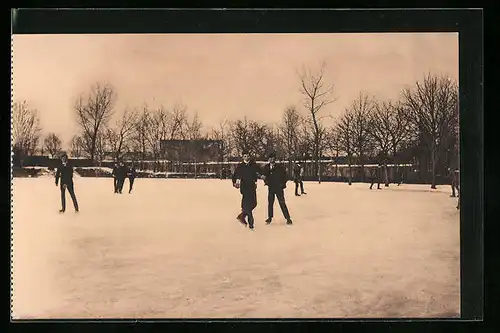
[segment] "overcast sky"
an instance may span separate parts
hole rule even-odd
[[[327,63],[326,81],[335,85],[336,102],[325,107],[324,113],[338,116],[362,90],[382,99],[396,99],[402,88],[413,83],[429,72],[448,75],[458,80],[458,33],[407,34],[237,34],[215,35],[202,34],[152,35],[14,35],[13,40],[13,100],[25,100],[39,111],[44,132],[54,132],[62,137],[65,148],[76,130],[73,105],[78,95],[87,91],[93,82],[108,81],[115,87],[118,97],[115,107],[119,114],[126,106],[139,107],[145,103],[153,107],[163,105],[168,108],[179,102],[185,104],[191,114],[197,112],[207,129],[218,124],[224,118],[231,120],[245,117],[266,122],[278,122],[286,105],[297,105],[304,115],[296,70],[302,66],[318,66],[322,60]]]

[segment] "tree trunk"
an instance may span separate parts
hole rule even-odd
[[[352,156],[348,155],[348,172],[349,170],[348,183],[350,185],[352,185],[352,174],[351,161],[351,157]]]
[[[388,162],[384,162],[384,173],[385,183],[385,187],[389,187],[388,169],[387,163]]]
[[[432,177],[432,180],[431,189],[436,189],[436,154],[435,149],[433,146],[431,153]]]

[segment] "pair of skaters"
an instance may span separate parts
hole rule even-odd
[[[72,200],[75,211],[77,214],[79,211],[79,207],[75,192],[74,187],[73,177],[74,171],[73,167],[69,161],[67,153],[63,153],[61,156],[61,162],[57,169],[55,177],[55,185],[60,186],[61,196],[61,204],[62,208],[58,211],[63,214],[66,210],[66,189],[69,192]],[[130,181],[130,189],[129,194],[132,189],[133,181],[135,177],[135,168],[133,164],[128,173]]]
[[[136,172],[134,162],[128,167],[121,161],[114,165],[112,173],[113,179],[114,189],[114,193],[118,193],[121,194],[122,192],[125,180],[127,177],[129,180],[129,195],[133,188],[134,181],[136,177]]]
[[[287,225],[293,225],[285,200],[284,193],[287,180],[286,170],[282,165],[275,163],[276,154],[272,152],[269,156],[268,163],[262,168],[257,165],[250,157],[249,152],[243,152],[243,161],[237,165],[232,176],[232,182],[234,187],[239,189],[242,196],[241,207],[241,211],[237,218],[238,221],[252,230],[254,230],[254,222],[253,211],[257,205],[256,189],[258,179],[263,179],[268,189],[268,217],[265,222],[270,225],[273,218],[275,197],[277,198],[282,212],[286,220]]]
[[[373,171],[371,177],[371,181],[370,190],[372,189],[374,184],[377,183],[377,189],[381,189],[380,185],[381,183],[381,179],[383,179],[383,169],[381,164],[379,164]],[[399,169],[399,181],[397,181],[397,186],[400,186],[403,182],[403,171]],[[388,187],[388,184],[385,185]]]

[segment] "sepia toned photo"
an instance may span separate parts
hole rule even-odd
[[[13,34],[12,39],[12,198],[11,313],[12,319],[247,318],[460,318],[460,226],[459,73],[458,33],[364,33],[268,34]]]

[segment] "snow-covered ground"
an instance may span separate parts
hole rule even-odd
[[[286,191],[287,201],[295,225],[286,226],[276,201],[274,223],[266,226],[267,189],[259,182],[255,232],[251,232],[235,220],[240,204],[240,196],[229,180],[136,179],[133,194],[113,194],[113,180],[105,178],[75,178],[75,187],[81,210],[79,214],[73,213],[71,199],[67,196],[67,213],[60,215],[60,192],[51,177],[13,179],[13,318],[183,318],[330,317],[453,317],[459,315],[459,256],[459,215],[448,185],[433,191],[426,185],[403,185],[369,191],[368,184],[305,183],[307,196],[294,197],[292,183]]]

